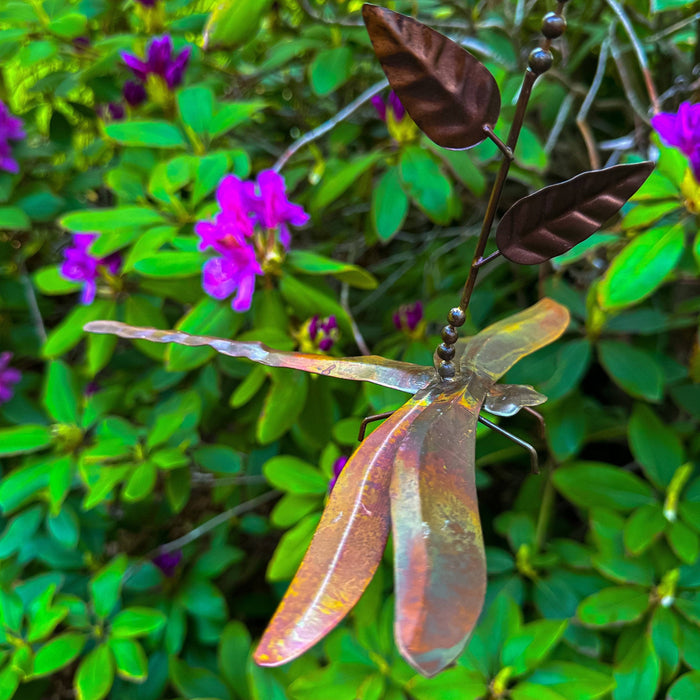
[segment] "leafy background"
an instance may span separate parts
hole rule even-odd
[[[545,443],[526,417],[508,420],[508,428],[548,453],[543,476],[527,476],[527,455],[495,434],[480,434],[477,446],[478,483],[489,565],[488,606],[459,664],[431,681],[415,676],[393,646],[390,553],[350,619],[310,653],[279,670],[253,666],[249,654],[304,553],[324,502],[335,459],[353,450],[361,417],[396,407],[404,398],[388,390],[250,365],[203,350],[124,342],[82,333],[83,323],[99,317],[265,342],[293,350],[309,317],[336,315],[342,333],[331,353],[358,355],[359,332],[373,352],[428,364],[446,311],[457,300],[498,160],[487,142],[467,152],[443,151],[420,137],[410,124],[384,124],[367,101],[337,124],[327,121],[382,78],[354,1],[241,0],[225,2],[210,21],[212,2],[158,1],[152,6],[109,0],[7,0],[0,8],[0,97],[23,121],[27,139],[12,145],[20,173],[0,172],[0,345],[23,375],[12,399],[0,406],[0,698],[77,698],[360,699],[507,698],[514,700],[697,698],[700,694],[700,541],[698,288],[700,192],[681,153],[663,147],[648,126],[655,84],[660,108],[672,111],[697,90],[698,41],[690,4],[676,0],[568,3],[569,27],[550,73],[537,84],[503,204],[600,164],[658,159],[657,169],[615,222],[570,253],[538,269],[495,263],[483,270],[465,329],[471,332],[548,294],[570,307],[573,319],[566,337],[516,366],[506,380],[530,383],[549,396]],[[213,191],[225,172],[247,179],[273,164],[298,138],[324,123],[329,129],[293,154],[283,167],[289,194],[312,214],[312,223],[293,233],[290,254],[257,286],[251,311],[240,315],[203,293],[193,224],[216,211]],[[497,133],[506,133],[529,50],[536,44],[545,2],[396,2],[388,3],[461,40],[495,74],[504,98]],[[183,83],[173,92],[151,90],[148,101],[115,121],[105,111],[130,76],[118,52],[143,53],[149,38],[166,33],[193,50]],[[94,255],[122,254],[122,274],[101,281],[96,301],[86,306],[58,269],[73,232],[98,232]],[[423,301],[426,321],[410,333],[391,324],[400,304]],[[172,572],[152,562],[163,551],[183,554]]]

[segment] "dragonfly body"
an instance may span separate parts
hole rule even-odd
[[[462,652],[482,608],[486,584],[486,568],[474,476],[474,454],[476,427],[482,405],[490,400],[495,410],[510,416],[518,406],[536,405],[546,399],[530,387],[495,384],[520,358],[554,341],[566,328],[570,317],[565,307],[545,298],[532,307],[496,323],[460,345],[455,378],[441,379],[435,369],[376,357],[335,358],[271,350],[259,343],[248,343],[102,321],[86,325],[91,332],[114,333],[123,337],[194,346],[208,345],[225,355],[248,358],[259,363],[360,381],[368,381],[413,393],[411,398],[359,444],[339,477],[305,557],[259,644],[254,659],[261,665],[276,666],[292,660],[313,646],[345,617],[365,590],[380,563],[391,528],[394,536],[396,601],[395,636],[403,657],[425,676],[433,676],[448,665]]]

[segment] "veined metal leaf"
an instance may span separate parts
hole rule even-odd
[[[438,145],[452,149],[466,149],[479,143],[487,137],[483,126],[495,126],[500,110],[500,94],[495,80],[488,70],[472,55],[450,39],[412,18],[375,5],[365,4],[363,8],[363,18],[375,52],[393,89],[411,117],[423,132]]]
[[[654,165],[650,161],[616,166],[601,170],[583,173],[565,182],[546,187],[516,202],[505,214],[498,225],[496,236],[497,245],[502,254],[511,261],[522,264],[537,264],[564,253],[600,229],[605,222],[612,217],[637,190],[652,172]]]

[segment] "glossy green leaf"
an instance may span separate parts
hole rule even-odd
[[[261,444],[267,444],[279,438],[290,429],[303,409],[308,389],[308,377],[303,373],[288,369],[274,368],[271,372],[272,383],[267,395],[257,423],[256,435]]]
[[[89,585],[93,608],[98,617],[103,618],[110,614],[116,606],[119,600],[124,576],[128,562],[126,555],[120,554],[93,576]]]
[[[676,266],[684,249],[684,232],[681,224],[651,229],[630,242],[621,253],[616,256],[597,288],[598,298],[601,307],[605,309],[617,309],[637,303],[651,294],[661,285],[668,275]]]
[[[648,592],[642,588],[625,586],[621,587],[605,588],[583,600],[578,607],[577,614],[583,624],[596,627],[630,623],[640,619],[649,606],[649,599]]]
[[[567,620],[540,620],[525,625],[515,634],[508,638],[502,650],[501,657],[503,666],[512,666],[515,674],[520,675],[535,668],[540,665],[554,648],[564,633],[568,624]]]
[[[598,344],[599,359],[608,374],[621,388],[632,396],[654,402],[659,402],[663,395],[664,379],[663,373],[659,365],[650,354],[626,343],[606,339]]]
[[[196,449],[193,454],[195,462],[203,468],[214,473],[225,474],[236,474],[240,472],[242,467],[240,454],[229,447],[221,445],[205,445]]]
[[[314,513],[307,516],[282,536],[267,568],[267,578],[271,581],[280,581],[291,580],[302,559],[320,519],[321,513]]]
[[[381,157],[382,153],[376,152],[364,155],[349,161],[325,175],[318,188],[313,194],[310,205],[311,211],[318,211],[326,208],[331,204],[356,182],[359,177],[366,171]]]
[[[52,639],[38,649],[34,657],[33,674],[38,677],[52,674],[71,663],[81,653],[86,641],[86,637],[83,633],[67,632]]]
[[[217,48],[236,48],[252,40],[259,30],[263,19],[271,3],[271,0],[224,0],[215,5],[204,31],[204,39],[206,50]]]
[[[614,676],[617,686],[614,694],[615,700],[655,700],[660,680],[660,661],[648,635],[643,633],[633,643],[623,658],[615,667]]]
[[[310,65],[309,70],[310,83],[313,91],[320,96],[324,96],[334,91],[346,82],[350,77],[354,62],[352,49],[346,45],[319,52]]]
[[[219,700],[232,700],[231,694],[225,684],[212,672],[203,668],[193,667],[172,656],[169,661],[169,674],[172,684],[183,697],[189,700],[212,698]]]
[[[126,639],[134,637],[143,636],[161,628],[165,624],[166,618],[162,612],[151,608],[141,607],[131,607],[123,610],[116,615],[112,620],[110,625],[112,637],[118,639]]]
[[[26,425],[7,428],[0,429],[0,456],[8,456],[25,453],[35,452],[49,446],[53,439],[51,430],[48,426],[38,425]]]
[[[613,689],[615,683],[613,678],[608,674],[577,664],[566,661],[550,661],[535,671],[529,679],[532,684],[539,684],[562,694],[565,698],[580,700],[590,700],[601,697]]]
[[[317,275],[329,274],[353,287],[364,289],[375,289],[378,283],[372,274],[362,268],[355,265],[334,260],[309,251],[293,250],[288,255],[288,262],[293,268],[306,274]]]
[[[140,146],[158,148],[185,148],[188,144],[181,131],[167,121],[134,121],[108,124],[104,129],[108,136],[124,146]]]
[[[685,674],[676,680],[669,690],[667,696],[667,700],[696,700],[700,695],[700,671],[694,671]]]
[[[214,113],[214,96],[210,89],[204,86],[192,86],[180,91],[177,98],[181,118],[186,127],[189,127],[193,132],[199,136],[206,136],[209,132]]]
[[[54,361],[49,363],[47,371],[43,402],[49,414],[56,422],[78,424],[78,395],[75,377],[67,365],[60,361]]]
[[[452,187],[451,183],[442,173],[438,165],[426,150],[416,146],[408,146],[402,151],[399,169],[400,177],[406,189],[407,193],[426,214],[436,223],[444,225],[448,224],[452,217],[451,211]]]
[[[409,200],[403,189],[397,168],[393,165],[385,172],[372,192],[371,216],[374,228],[381,241],[385,242],[390,240],[401,228],[408,212]]]
[[[60,221],[61,225],[66,229],[77,232],[94,233],[108,233],[119,229],[151,226],[163,222],[161,214],[150,208],[139,206],[126,206],[114,208],[90,209],[78,211],[65,215]]]
[[[250,634],[244,624],[235,619],[227,624],[222,633],[218,649],[218,665],[221,673],[231,687],[236,688],[237,692],[244,697],[248,697],[247,688],[246,667],[251,645],[251,639]]]
[[[655,502],[653,492],[650,486],[638,477],[620,467],[615,467],[596,462],[575,462],[552,472],[553,483],[563,496],[576,505],[586,508],[603,507],[626,512],[638,507]]]
[[[624,530],[624,540],[625,546],[633,555],[639,555],[649,547],[667,527],[667,521],[663,514],[661,506],[657,504],[643,505],[634,511],[627,520]]]
[[[668,486],[676,470],[685,460],[683,446],[675,431],[661,421],[651,408],[643,404],[636,404],[633,411],[628,424],[628,436],[631,452],[642,467],[647,477],[658,487],[663,489]]]
[[[162,278],[183,278],[201,274],[202,268],[207,258],[199,252],[185,252],[165,251],[153,256],[144,258],[136,262],[134,266],[136,270],[147,277]]]
[[[102,644],[89,653],[80,663],[75,676],[74,683],[78,700],[101,700],[106,697],[112,687],[114,676],[114,659],[108,647]]]
[[[268,460],[263,467],[263,472],[268,481],[276,488],[295,494],[325,494],[328,489],[328,481],[321,471],[309,464],[296,457],[279,455]]]
[[[114,657],[117,675],[126,680],[135,681],[141,681],[146,678],[148,670],[147,663],[147,659],[142,647],[138,642],[130,639],[111,639],[109,642],[109,647]]]

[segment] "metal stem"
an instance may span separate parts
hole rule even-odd
[[[480,415],[478,421],[511,441],[527,450],[530,455],[531,467],[532,474],[539,474],[539,465],[537,452],[534,447],[530,444],[514,435],[500,426],[485,418]]]

